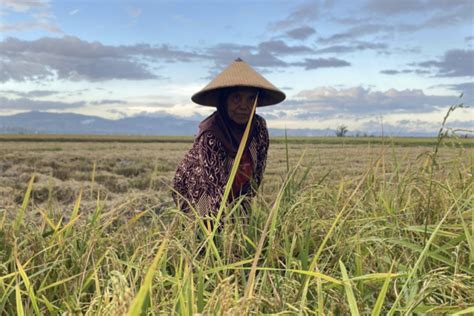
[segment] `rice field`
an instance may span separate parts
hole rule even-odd
[[[0,138],[0,310],[7,315],[77,314],[96,315],[148,314],[205,315],[275,314],[286,315],[409,315],[474,314],[474,262],[473,153],[472,140],[447,139],[438,144],[436,139],[348,139],[272,139],[263,183],[252,203],[252,211],[246,219],[238,203],[222,210],[221,225],[207,226],[208,221],[179,211],[173,206],[169,186],[177,165],[191,145],[191,139],[92,139],[40,137],[10,139]]]

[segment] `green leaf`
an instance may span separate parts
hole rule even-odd
[[[164,252],[167,247],[168,241],[167,237],[161,244],[155,256],[153,261],[148,270],[146,274],[145,279],[133,301],[128,311],[127,315],[131,316],[147,314],[145,313],[150,301],[149,295],[150,295],[151,288],[154,274],[157,269],[160,260]]]
[[[392,270],[393,266],[393,262],[391,267],[389,272],[390,273],[388,273],[381,290],[377,298],[376,302],[372,311],[371,316],[376,316],[380,315],[389,285],[391,280],[391,276],[390,274]]]
[[[14,226],[14,232],[16,232],[17,233],[22,224],[23,224],[25,211],[27,206],[29,202],[35,177],[34,173],[30,180],[21,206],[16,217],[15,223]]]
[[[344,287],[348,301],[351,313],[351,315],[355,315],[358,316],[359,314],[357,303],[355,298],[350,280],[349,280],[346,268],[342,261],[339,260],[340,268],[341,269],[342,279]]]

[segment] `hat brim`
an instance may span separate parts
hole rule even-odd
[[[284,93],[278,90],[273,90],[266,87],[253,86],[245,85],[230,85],[228,86],[220,86],[222,87],[206,90],[202,90],[196,93],[191,97],[192,101],[203,106],[218,107],[219,103],[220,94],[222,90],[230,88],[254,88],[259,90],[260,92],[258,99],[258,107],[269,106],[277,104],[285,100],[286,97]]]

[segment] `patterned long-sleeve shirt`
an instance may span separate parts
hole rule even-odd
[[[205,215],[210,212],[215,213],[219,208],[234,160],[227,152],[220,140],[210,131],[203,133],[195,142],[178,167],[173,182],[173,188],[193,206],[200,215]],[[256,129],[255,134],[248,147],[248,151],[251,158],[253,167],[252,178],[249,185],[243,187],[241,193],[250,197],[254,195],[256,189],[260,186],[265,168],[267,155],[269,144],[269,138],[265,120],[256,114]],[[189,204],[173,191],[173,197],[179,208],[185,211],[189,210]]]

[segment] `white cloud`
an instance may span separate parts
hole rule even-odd
[[[383,120],[384,130],[388,135],[435,135],[439,129],[444,116],[451,105],[463,102],[457,95],[434,95],[426,94],[422,89],[408,89],[404,90],[390,89],[383,91],[379,91],[357,86],[349,88],[318,87],[301,91],[293,98],[273,107],[260,108],[258,112],[267,118],[268,126],[272,128],[309,129],[328,130],[328,135],[333,135],[333,129],[342,124],[348,126],[350,131],[364,133],[381,135]],[[449,116],[447,127],[454,128],[474,127],[474,108],[459,108]],[[469,83],[448,86],[452,90],[464,89],[471,87]],[[468,97],[464,103],[468,100],[473,101]]]
[[[18,22],[13,24],[1,23],[0,24],[0,32],[20,32],[27,31],[35,29],[41,29],[52,33],[56,33],[61,34],[63,33],[61,29],[55,25],[48,23],[42,22],[28,21],[24,21],[22,22]]]
[[[88,42],[72,36],[65,36],[61,38],[45,37],[31,41],[22,40],[15,38],[8,38],[0,43],[0,83],[11,79],[17,81],[39,78],[53,78],[75,80],[81,80],[100,81],[116,79],[128,79],[139,80],[160,78],[160,76],[151,71],[150,63],[160,61],[167,62],[188,61],[204,57],[196,53],[175,49],[165,44],[154,46],[147,44],[125,45],[116,46],[104,45],[99,42]]]
[[[48,0],[2,0],[1,5],[2,5],[14,11],[19,12],[23,12],[28,11],[33,9],[37,9],[46,8],[50,6],[50,1]]]
[[[5,110],[46,110],[67,109],[71,109],[83,107],[85,104],[85,102],[75,102],[71,103],[58,101],[41,101],[25,98],[12,99],[3,97],[0,96],[0,109]]]
[[[352,113],[356,114],[401,112],[405,111],[414,112],[429,112],[433,110],[450,104],[456,101],[456,96],[443,95],[439,96],[425,94],[423,90],[419,89],[407,89],[403,90],[391,89],[384,91],[377,91],[365,88],[359,86],[345,89],[338,89],[331,87],[319,87],[308,90],[304,90],[296,94],[294,100],[288,100],[289,106],[304,108],[310,110],[319,110],[327,114],[340,113]]]
[[[0,5],[8,9],[1,14],[7,16],[11,13],[8,10],[15,12],[16,14],[15,22],[5,23],[7,22],[0,23],[0,32],[20,32],[38,29],[53,33],[62,33],[62,31],[54,22],[54,16],[52,13],[49,0],[3,0]],[[18,15],[22,17],[22,19],[17,19]]]
[[[288,16],[283,19],[269,24],[268,27],[271,31],[281,30],[300,25],[306,22],[314,22],[320,15],[322,5],[317,1],[311,0],[304,3],[296,7],[290,12]]]

